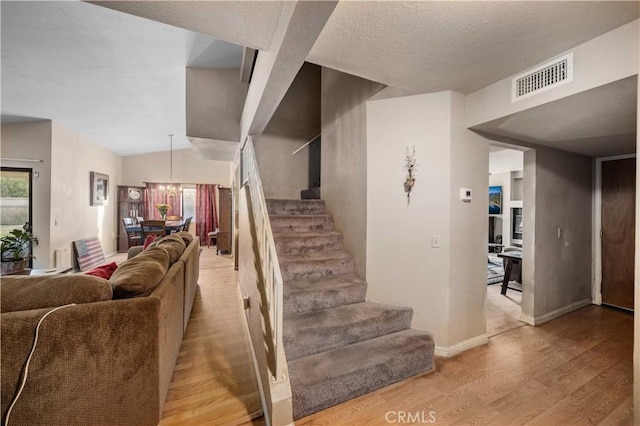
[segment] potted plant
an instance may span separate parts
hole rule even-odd
[[[0,239],[1,268],[0,271],[2,275],[20,272],[25,269],[28,260],[35,257],[30,254],[31,243],[38,244],[38,239],[25,229],[14,229],[7,235]]]

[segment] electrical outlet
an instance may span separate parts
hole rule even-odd
[[[432,235],[432,247],[435,248],[440,248],[440,236],[438,235]]]

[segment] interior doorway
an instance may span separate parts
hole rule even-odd
[[[522,292],[521,261],[514,265],[507,278],[508,288],[502,295],[502,286],[504,282],[507,258],[503,255],[521,255],[523,238],[522,221],[524,182],[524,152],[501,145],[491,144],[489,157],[488,222],[487,288],[486,303],[487,333],[488,337],[525,325],[520,319],[522,310]]]

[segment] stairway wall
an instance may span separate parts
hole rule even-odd
[[[307,188],[309,164],[309,149],[304,149],[292,157],[292,153],[320,133],[320,85],[321,69],[316,65],[305,63],[294,80],[292,84],[263,133],[255,138],[256,155],[263,185],[263,189],[267,198],[291,199],[300,199],[300,191]]]
[[[369,98],[385,87],[384,85],[326,68],[322,68],[321,120],[322,134],[321,197],[326,203],[328,211],[334,217],[335,229],[343,234],[346,251],[354,256],[357,274],[362,278],[366,278],[366,259],[367,183],[367,160],[366,102]]]

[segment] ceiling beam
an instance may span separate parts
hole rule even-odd
[[[282,13],[269,50],[259,52],[255,64],[251,82],[243,110],[241,121],[241,141],[245,139],[248,134],[261,135],[293,81],[337,4],[337,1],[298,1],[288,2],[283,5]]]

